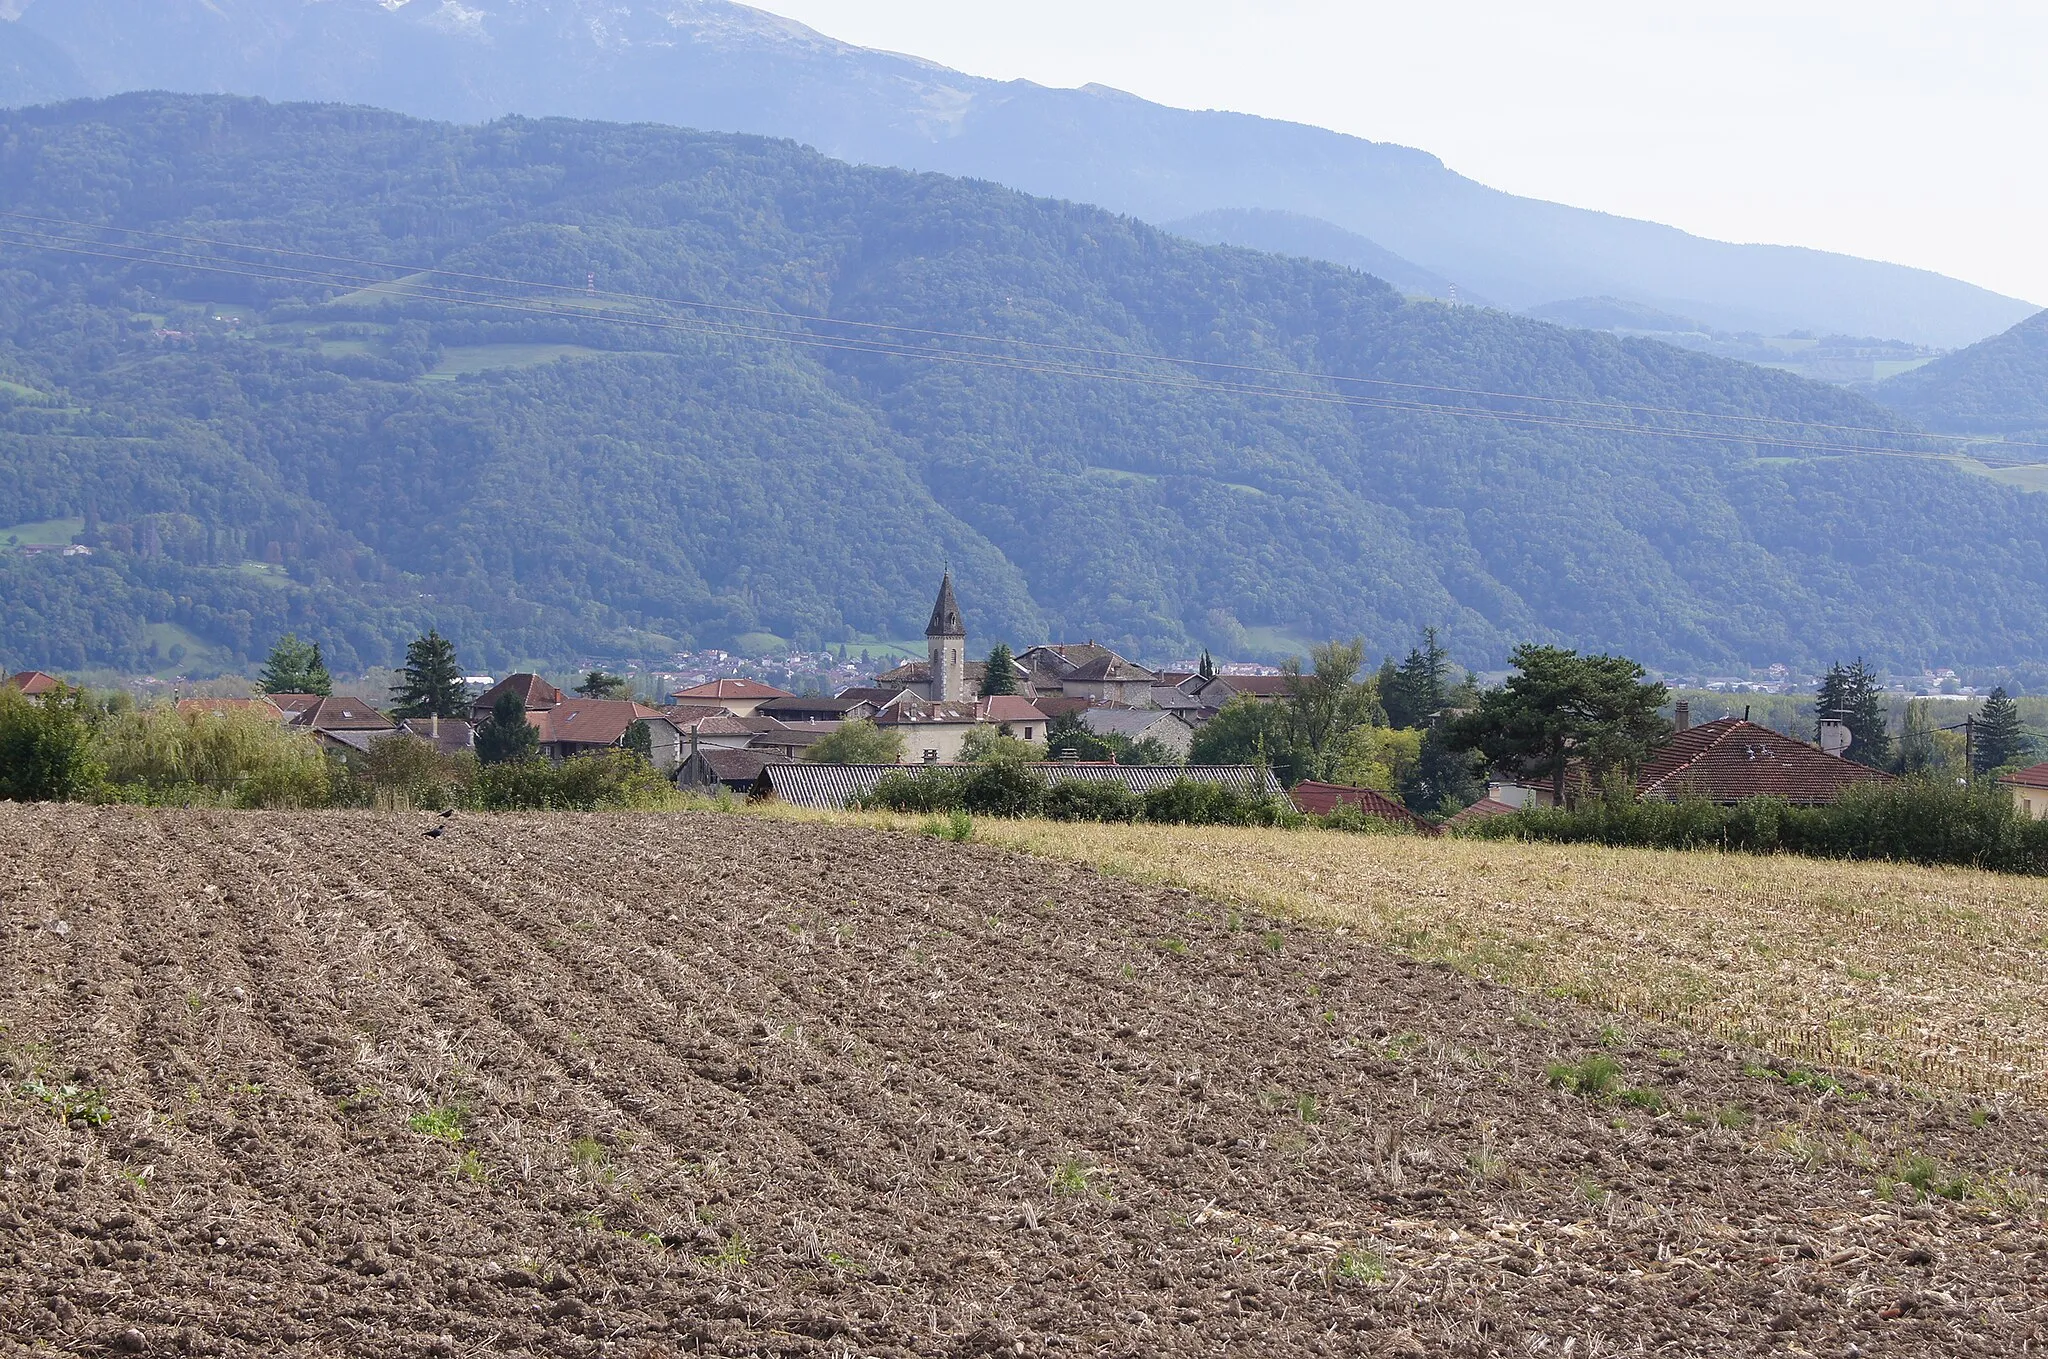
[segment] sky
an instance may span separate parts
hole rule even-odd
[[[1497,0],[1261,0],[1257,5],[1216,0],[752,0],[842,40],[924,57],[973,74],[1062,86],[1103,83],[1168,105],[1259,113],[1428,150],[1465,175],[1507,191],[1665,223],[1716,239],[1809,246],[1927,268],[2048,306],[2048,4],[1877,0],[1690,3]]]

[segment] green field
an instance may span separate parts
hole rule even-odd
[[[422,380],[443,381],[496,369],[533,367],[563,359],[594,357],[607,352],[579,345],[533,343],[451,347],[443,349],[441,363]]]
[[[85,524],[83,518],[63,518],[20,524],[0,529],[0,547],[64,545],[71,543],[74,537],[83,532]]]

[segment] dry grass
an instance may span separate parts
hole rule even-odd
[[[1795,858],[1241,829],[976,821],[977,841],[1091,865],[1122,877],[1179,885],[1211,897],[1347,930],[1355,936],[1521,989],[1571,999],[1756,1045],[1786,1059],[1851,1067],[1950,1090],[2048,1097],[2048,882],[1967,870],[1842,863]],[[864,817],[872,825],[903,825],[904,818]]]

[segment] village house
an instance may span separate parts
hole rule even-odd
[[[766,768],[793,764],[787,757],[769,751],[739,750],[702,746],[690,752],[677,768],[674,777],[679,790],[715,797],[720,791],[749,796]],[[825,766],[805,766],[813,769]]]
[[[63,681],[45,672],[31,670],[20,672],[9,677],[6,682],[9,687],[19,690],[26,698],[39,699],[64,687]]]
[[[723,678],[673,693],[668,697],[671,703],[677,705],[714,705],[723,707],[737,717],[752,717],[765,703],[796,697],[786,691],[751,679]]]
[[[287,720],[287,714],[267,696],[245,698],[229,697],[201,697],[176,699],[174,709],[182,715],[205,715],[220,717],[233,713],[251,713],[282,724]]]
[[[655,709],[626,700],[568,699],[540,712],[528,714],[528,723],[536,729],[540,754],[557,763],[585,754],[626,746],[634,725],[644,723],[650,742],[649,758],[654,767],[664,772],[675,771],[685,756],[685,743],[681,732],[667,716]]]
[[[1328,816],[1341,807],[1349,807],[1375,819],[1414,833],[1434,836],[1442,833],[1438,827],[1411,812],[1400,802],[1374,789],[1304,780],[1289,791],[1297,809],[1307,815]]]
[[[1194,729],[1180,716],[1172,712],[1155,709],[1092,707],[1079,712],[1079,721],[1086,730],[1098,736],[1117,735],[1135,742],[1155,741],[1184,764],[1190,753],[1195,735]]]
[[[366,753],[372,740],[398,732],[398,726],[365,700],[347,695],[273,694],[268,700],[285,713],[289,728],[311,731],[323,747],[340,751]]]
[[[529,672],[520,672],[508,676],[483,692],[471,705],[471,719],[479,723],[489,718],[496,703],[503,694],[510,693],[518,697],[529,714],[550,709],[562,703],[566,697],[562,691],[540,676]]]
[[[2035,820],[2048,819],[2048,763],[2040,763],[1999,777],[1998,783],[2007,789],[2017,810],[2027,818]]]

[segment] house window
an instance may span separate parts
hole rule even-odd
[[[936,764],[939,760],[939,751],[935,749],[925,749],[922,753],[923,762],[930,764]]]

